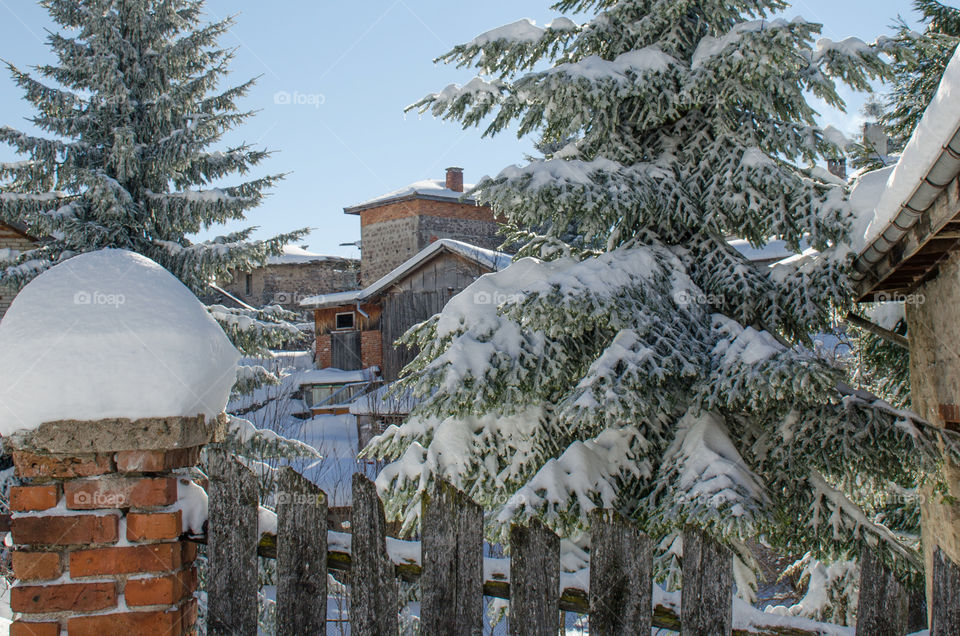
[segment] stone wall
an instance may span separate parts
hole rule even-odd
[[[360,286],[365,288],[416,254],[421,249],[417,229],[419,224],[417,216],[387,220],[371,225],[363,226],[361,234],[362,253]]]
[[[497,249],[504,239],[498,234],[499,227],[495,222],[473,219],[426,216],[421,216],[418,230],[418,239],[424,247],[434,241],[445,238],[457,240],[488,249]]]
[[[499,227],[490,208],[451,201],[435,201],[424,198],[393,203],[363,211],[361,215],[361,232],[362,252],[361,285],[368,286],[438,239],[449,238],[491,249],[497,248],[503,240],[497,234]]]
[[[960,322],[957,318],[957,309],[960,305],[960,255],[954,253],[948,260],[940,265],[937,277],[923,285],[911,297],[915,302],[907,302],[906,309],[910,346],[911,396],[914,411],[929,421],[943,427],[958,429],[952,413],[960,402]],[[932,571],[934,551],[937,546],[956,563],[960,563],[960,505],[944,502],[942,495],[933,493],[929,486],[924,493],[924,502],[921,506],[922,520],[922,535],[929,599],[932,593]],[[960,498],[960,467],[947,460],[943,475],[951,497]]]
[[[228,292],[248,304],[258,307],[269,305],[279,305],[291,311],[302,312],[299,302],[306,297],[356,289],[359,283],[359,260],[331,257],[327,260],[304,263],[268,265],[249,272],[235,271],[232,280],[221,285]],[[249,276],[249,294],[247,290],[247,276]]]
[[[4,224],[0,223],[0,251],[7,249],[23,252],[32,249],[35,245],[31,240],[16,230]],[[0,286],[0,319],[4,314],[11,304],[16,293],[16,291],[8,287]]]

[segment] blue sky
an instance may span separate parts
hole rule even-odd
[[[474,76],[469,70],[433,64],[432,59],[487,29],[527,16],[542,25],[557,15],[546,0],[486,0],[482,3],[451,0],[368,0],[362,3],[303,0],[243,1],[207,0],[211,20],[235,14],[237,23],[221,44],[238,47],[231,83],[261,76],[243,106],[261,111],[255,118],[226,138],[225,143],[251,142],[278,152],[265,163],[263,172],[291,172],[259,209],[250,212],[247,225],[258,225],[260,237],[300,227],[316,228],[306,242],[312,251],[358,257],[358,249],[338,245],[360,238],[358,217],[343,215],[342,208],[424,178],[441,178],[447,165],[462,166],[468,183],[522,160],[531,143],[508,134],[482,140],[479,129],[461,130],[457,125],[402,111],[406,105],[453,82],[462,83]],[[823,36],[836,40],[851,35],[869,40],[887,32],[898,13],[910,18],[910,0],[798,0],[786,14],[824,23]],[[22,67],[53,61],[44,43],[45,29],[55,28],[33,0],[0,0],[0,57]],[[24,129],[23,119],[33,112],[6,76],[0,78],[0,123]],[[848,95],[848,114],[824,112],[824,121],[853,134],[858,126],[862,96]],[[0,161],[15,158],[6,146],[0,146]]]

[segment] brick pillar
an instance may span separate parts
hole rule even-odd
[[[16,613],[10,635],[58,635],[158,634],[169,636],[195,633],[197,573],[193,563],[197,553],[196,544],[184,538],[178,501],[178,480],[187,480],[185,470],[197,464],[202,445],[222,439],[225,419],[209,422],[200,417],[136,420],[105,420],[94,422],[56,422],[5,440],[22,484],[11,489],[14,586],[11,591],[11,609]]]
[[[322,334],[317,336],[316,341],[316,364],[317,368],[328,368],[332,366],[332,338],[330,334]]]
[[[380,330],[369,330],[361,332],[361,355],[362,365],[365,367],[377,366],[382,368],[383,361],[382,350],[382,334]]]

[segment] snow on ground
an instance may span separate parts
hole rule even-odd
[[[280,385],[260,387],[250,395],[235,398],[228,407],[229,412],[238,414],[234,421],[234,429],[242,440],[256,434],[265,439],[279,436],[302,443],[315,449],[321,456],[279,460],[270,463],[280,466],[289,465],[326,492],[331,506],[350,505],[352,475],[359,471],[374,477],[373,467],[369,462],[358,460],[359,444],[355,415],[323,415],[304,418],[310,410],[299,396],[299,388],[304,384],[357,382],[372,379],[370,370],[347,371],[312,368],[312,361],[291,353],[275,353],[271,360],[247,360],[247,364],[262,364],[280,377]],[[307,363],[311,368],[303,368]]]
[[[300,460],[290,463],[295,469],[326,492],[330,506],[346,506],[352,502],[352,477],[354,473],[361,472],[371,478],[375,477],[375,466],[368,462],[356,459],[359,449],[358,433],[355,416],[348,414],[342,415],[320,415],[301,423],[299,430],[295,431],[291,436],[316,448],[323,457],[319,460]]]
[[[211,418],[223,410],[236,377],[236,365],[240,355],[216,322],[188,288],[154,261],[126,250],[110,249],[75,256],[40,275],[18,294],[0,325],[0,434],[5,436],[17,430],[33,429],[45,422],[64,419],[93,420],[114,417],[133,418],[206,415]]]
[[[860,252],[877,238],[893,221],[938,160],[943,150],[956,134],[960,125],[960,50],[958,50],[948,65],[935,96],[927,108],[921,121],[911,137],[898,162],[890,171],[883,191],[873,211],[861,209],[851,236],[851,244],[855,251]]]

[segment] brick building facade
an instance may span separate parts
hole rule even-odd
[[[360,216],[361,226],[361,285],[369,285],[409,259],[433,242],[442,239],[451,239],[489,249],[496,249],[502,241],[498,233],[499,226],[491,209],[477,204],[475,200],[463,196],[464,189],[462,169],[449,167],[445,180],[425,180],[354,206],[343,209],[345,213]]]
[[[33,249],[36,245],[36,240],[21,230],[6,224],[0,223],[0,261],[6,260],[18,253]],[[0,320],[13,301],[16,291],[0,285]]]

